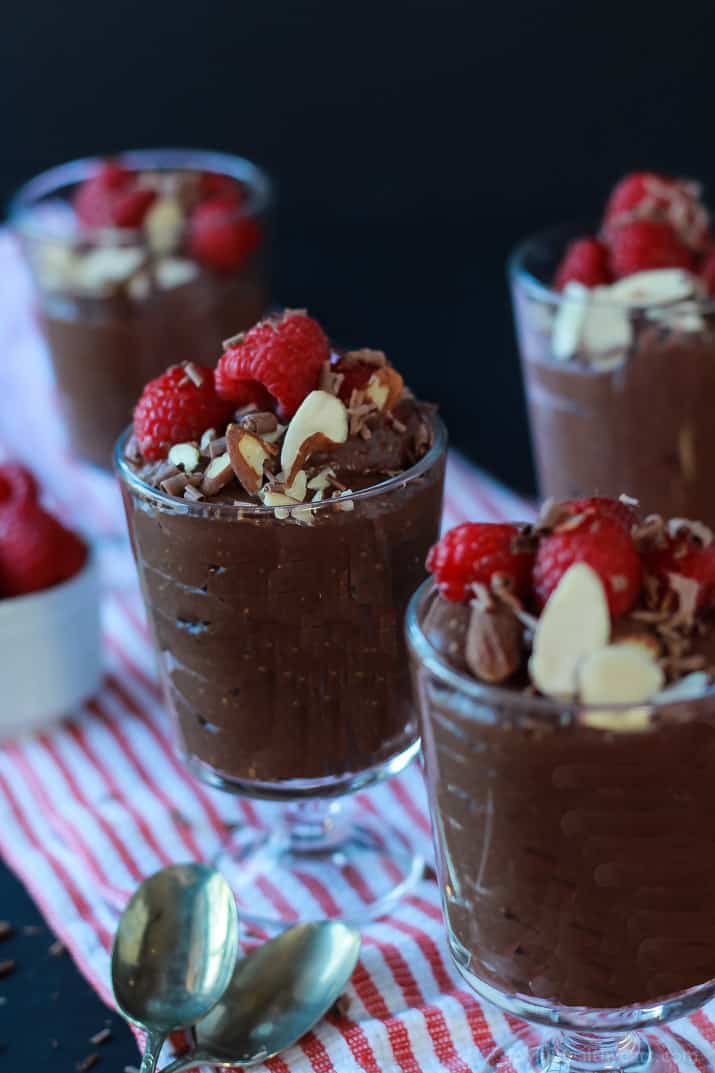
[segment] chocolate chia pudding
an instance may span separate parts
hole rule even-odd
[[[709,475],[709,461],[715,450],[715,430],[709,414],[715,397],[715,258],[709,253],[707,215],[694,185],[656,176],[630,176],[615,188],[597,238],[582,238],[587,229],[563,227],[525,241],[510,263],[513,299],[537,472],[542,495],[558,498],[591,494],[615,495],[625,486],[641,503],[644,509],[675,517],[696,517],[715,525],[715,503]]]
[[[265,217],[269,194],[267,178],[249,162],[220,154],[146,150],[111,161],[79,161],[40,175],[19,192],[11,208],[11,220],[21,239],[34,278],[40,318],[48,344],[73,450],[84,460],[109,468],[114,441],[131,416],[132,408],[145,383],[165,368],[167,353],[176,361],[210,360],[226,335],[254,324],[269,303]]]
[[[436,577],[415,597],[407,618],[444,907],[452,952],[461,971],[480,994],[535,1020],[553,1024],[553,1006],[612,1010],[658,1000],[690,988],[715,988],[715,864],[711,815],[712,784],[715,777],[715,634],[713,616],[715,546],[704,525],[606,514],[602,499],[551,508],[535,527],[520,527],[499,537],[505,557],[490,568],[483,534],[448,535],[429,559]],[[455,582],[459,544],[464,568]],[[702,989],[690,1008],[704,1001]]]
[[[164,685],[183,749],[193,767],[207,780],[253,794],[293,796],[296,790],[335,794],[395,769],[415,752],[417,736],[401,622],[410,596],[425,574],[424,555],[438,533],[445,459],[445,431],[431,407],[414,399],[380,351],[333,352],[318,324],[303,313],[287,312],[230,341],[215,373],[192,364],[172,370],[147,388],[135,411],[134,436],[119,446],[118,465],[133,547],[155,640]],[[162,438],[164,403],[188,420],[177,443]],[[166,427],[178,430],[172,415]]]

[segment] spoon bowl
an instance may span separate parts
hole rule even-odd
[[[162,1073],[180,1073],[202,1064],[221,1067],[246,1066],[265,1061],[294,1044],[326,1014],[347,986],[356,964],[360,947],[360,935],[356,928],[339,921],[324,921],[294,926],[237,961],[230,984],[213,1010],[195,1026],[196,1048],[168,1065]]]
[[[238,944],[238,914],[231,890],[221,874],[206,865],[193,863],[176,865],[163,869],[144,881],[129,902],[121,917],[113,948],[111,972],[114,995],[121,1012],[132,1022],[148,1031],[147,1048],[140,1073],[152,1073],[166,1034],[195,1023],[205,1017],[221,998],[229,983],[235,967]]]

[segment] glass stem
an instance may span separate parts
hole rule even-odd
[[[615,1034],[606,1034],[568,1031],[555,1036],[544,1045],[541,1065],[551,1073],[568,1073],[600,1073],[604,1071],[624,1071],[631,1068],[646,1069],[649,1049],[646,1041],[634,1032]]]
[[[312,854],[331,853],[341,845],[349,835],[351,829],[350,810],[342,800],[332,800],[316,798],[299,800],[286,806],[283,811],[283,827],[293,852],[301,854]]]

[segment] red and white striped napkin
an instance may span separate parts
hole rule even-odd
[[[225,840],[227,825],[271,825],[274,806],[237,800],[202,786],[190,776],[173,750],[123,522],[120,499],[112,478],[79,465],[66,453],[45,351],[32,317],[29,285],[9,236],[0,234],[0,458],[11,453],[30,463],[50,488],[58,510],[96,544],[104,576],[103,626],[105,678],[99,695],[50,731],[0,746],[0,851],[31,892],[48,921],[97,992],[110,1004],[109,954],[119,911],[139,880],[173,860],[212,859]],[[469,1073],[492,1049],[514,1041],[515,1021],[480,1003],[461,981],[449,960],[436,883],[426,879],[391,915],[364,928],[361,959],[350,988],[347,1016],[331,1016],[294,1048],[267,1064],[272,1073]],[[453,453],[449,459],[444,521],[447,528],[466,518],[501,519],[529,516],[527,505]],[[430,857],[429,824],[420,769],[416,764],[407,773],[357,797],[357,809],[383,816],[411,844]],[[665,1030],[673,1069],[706,1073],[715,1039],[715,1006]],[[281,900],[297,911],[340,902],[342,892],[313,882],[281,892],[267,884],[252,896],[267,907]],[[370,876],[352,877],[352,887],[369,886]]]

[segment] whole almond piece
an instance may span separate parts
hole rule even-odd
[[[510,677],[521,665],[523,628],[511,610],[505,607],[495,607],[489,610],[476,604],[471,605],[470,616],[465,639],[465,659],[468,667],[477,678],[490,684],[498,684]]]
[[[346,441],[348,436],[348,418],[346,409],[341,400],[325,391],[316,390],[309,393],[301,404],[287,427],[283,441],[281,453],[281,464],[287,485],[291,485],[298,470],[303,469],[308,456],[318,451],[327,450]]]
[[[529,669],[533,683],[545,695],[563,699],[573,698],[577,690],[577,667],[584,658],[607,644],[610,636],[610,617],[605,589],[597,573],[585,563],[575,563],[564,574],[549,598],[539,619],[535,631]]]
[[[264,464],[271,454],[261,438],[239,424],[230,424],[226,431],[226,440],[227,450],[234,473],[245,490],[250,494],[256,494],[262,485]]]

